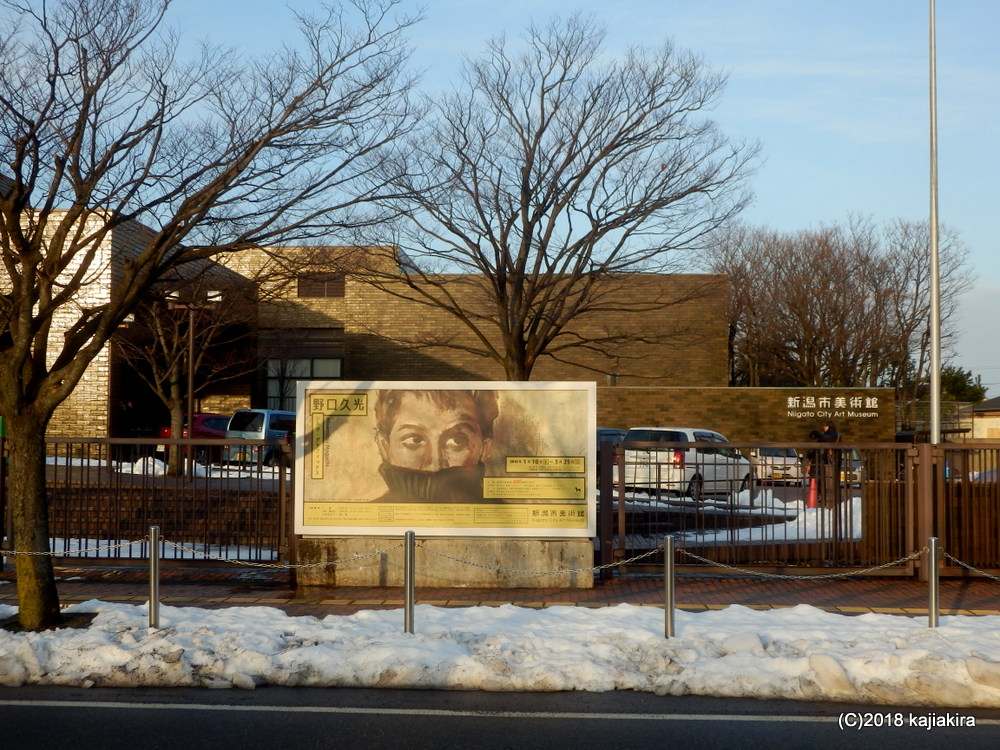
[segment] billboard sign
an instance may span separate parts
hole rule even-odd
[[[304,535],[396,535],[411,530],[421,535],[555,537],[594,537],[596,521],[596,385],[592,383],[525,382],[395,382],[305,381],[298,383],[296,459],[296,533]]]

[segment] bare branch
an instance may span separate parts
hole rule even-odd
[[[448,312],[476,336],[477,352],[499,363],[510,379],[527,379],[538,359],[569,348],[602,348],[610,357],[621,338],[611,336],[603,347],[574,331],[574,322],[603,312],[642,312],[672,303],[662,292],[650,297],[628,291],[639,274],[664,274],[681,268],[673,250],[701,247],[707,234],[733,217],[746,203],[745,183],[757,155],[757,147],[727,142],[704,114],[723,89],[724,79],[706,68],[699,59],[667,45],[654,52],[635,50],[619,61],[605,62],[600,52],[604,33],[577,15],[544,28],[529,28],[522,53],[512,51],[503,37],[492,41],[483,57],[465,64],[463,88],[434,102],[425,126],[388,167],[395,177],[385,176],[401,196],[382,204],[401,215],[395,235],[383,237],[380,246],[398,247],[407,260],[402,277],[385,269],[401,265],[385,254],[366,281],[399,295]]]
[[[865,218],[852,217],[847,226],[836,225],[790,234],[739,227],[723,235],[708,255],[710,270],[729,275],[732,291],[729,313],[731,378],[732,385],[804,385],[820,387],[895,387],[906,400],[906,391],[926,376],[929,309],[928,226],[899,220],[880,228]],[[958,297],[971,281],[965,249],[954,233],[944,229],[941,244],[943,338],[946,343],[954,336],[948,325],[953,319]]]

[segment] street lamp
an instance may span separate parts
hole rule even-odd
[[[195,315],[196,311],[204,310],[221,301],[222,291],[208,290],[201,299],[191,299],[183,300],[177,291],[168,294],[169,305],[170,309],[180,309],[187,310],[188,316],[188,334],[186,363],[187,369],[187,408],[188,438],[193,438],[194,412],[194,380],[195,362],[194,355],[195,349],[194,345]],[[194,475],[194,451],[188,449],[188,474],[191,479]]]

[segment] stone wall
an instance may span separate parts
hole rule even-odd
[[[469,537],[421,538],[415,552],[414,569],[415,587],[529,588],[542,587],[593,588],[594,543],[590,538],[572,539],[541,539]],[[298,539],[296,583],[301,586],[389,586],[399,589],[404,583],[403,551],[399,538],[376,537],[321,538],[307,537]],[[381,550],[390,550],[377,555],[378,564],[352,565],[334,565],[326,563],[374,555]],[[561,571],[542,576],[529,571]]]

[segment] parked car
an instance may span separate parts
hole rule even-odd
[[[597,430],[597,448],[599,455],[601,444],[606,442],[616,446],[623,441],[626,431],[621,429],[613,428],[603,428],[599,427]]]
[[[195,439],[224,439],[230,418],[228,415],[212,413],[195,413],[189,423],[188,418],[185,414],[181,437],[189,437]],[[195,459],[200,463],[218,462],[222,456],[222,446],[196,446]],[[163,439],[171,439],[172,430],[169,425],[159,427],[158,436]],[[159,445],[156,452],[166,453],[166,445]]]
[[[854,485],[860,485],[864,478],[864,462],[858,450],[853,448],[840,451],[840,481],[843,484]]]
[[[242,409],[236,411],[230,418],[225,435],[226,439],[288,440],[295,428],[296,412],[262,409]],[[261,463],[271,466],[277,465],[280,448],[276,446],[226,445],[222,460],[227,463]]]
[[[624,478],[620,479],[626,488],[654,493],[660,490],[698,500],[705,494],[730,493],[749,489],[751,481],[751,463],[735,449],[728,446],[728,439],[715,431],[694,428],[654,427],[637,427],[628,429],[624,438]],[[711,444],[701,447],[674,446],[659,448],[656,443],[691,443],[696,442]]]
[[[757,479],[763,481],[778,481],[798,484],[802,482],[805,474],[805,470],[803,458],[795,449],[787,447],[764,447],[751,449],[751,458],[755,460],[755,474]]]

